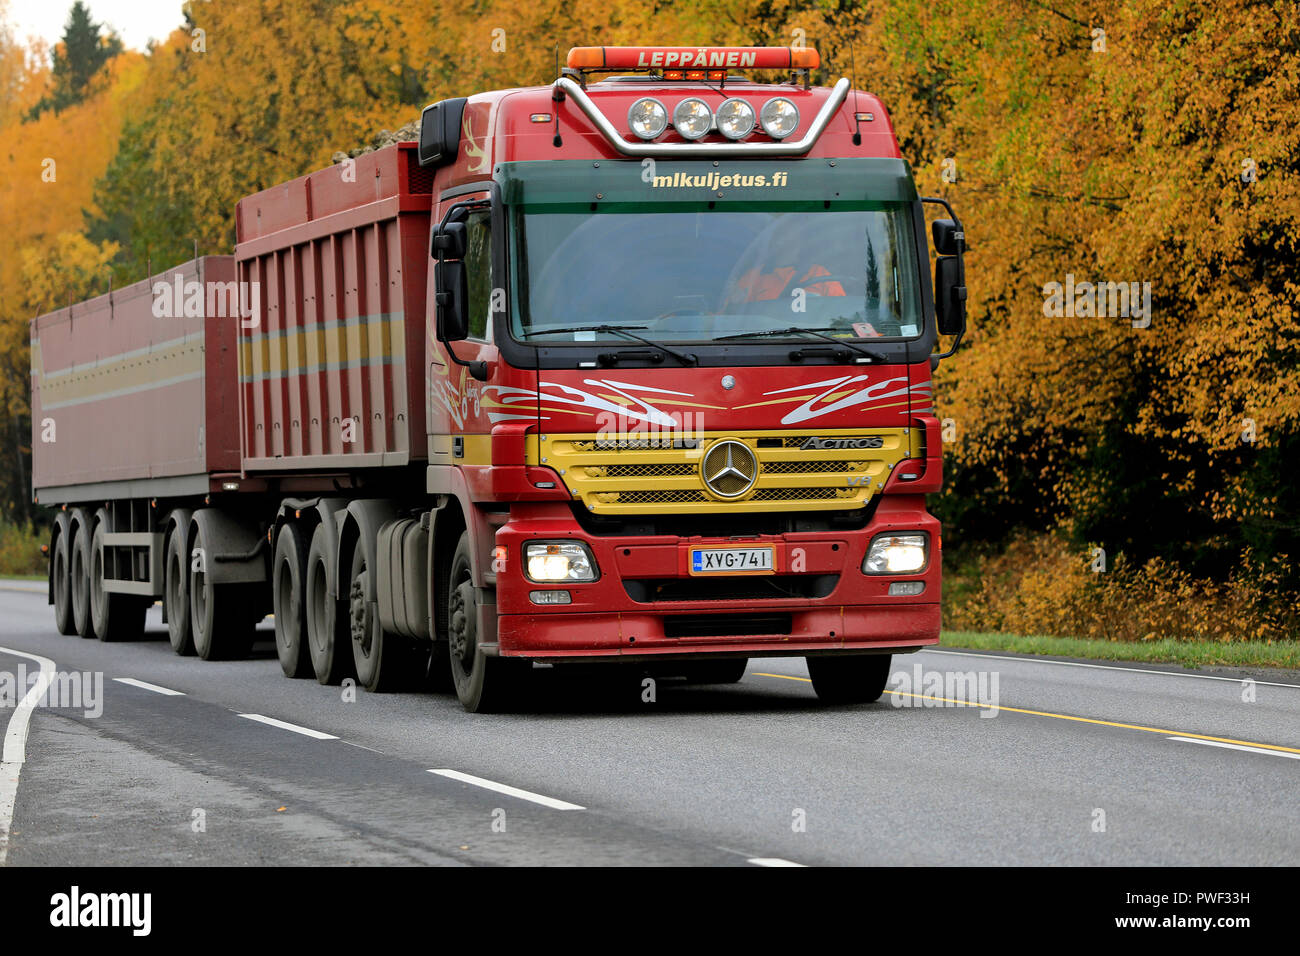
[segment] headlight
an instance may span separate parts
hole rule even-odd
[[[907,574],[922,571],[928,563],[928,535],[922,533],[881,534],[872,539],[862,569],[865,574]]]
[[[755,111],[747,101],[737,98],[729,98],[721,104],[716,114],[718,131],[730,140],[738,140],[744,138],[753,130],[756,120]]]
[[[703,100],[696,98],[689,98],[677,103],[673,113],[673,126],[684,139],[697,140],[706,135],[712,127],[712,114],[708,106]]]
[[[776,97],[767,101],[761,109],[761,125],[765,132],[774,139],[781,140],[793,133],[799,124],[799,112],[796,106],[788,99],[783,97]]]
[[[653,98],[645,97],[634,102],[628,112],[628,126],[634,134],[644,140],[653,140],[663,133],[667,127],[668,117],[666,109],[660,101]]]
[[[596,579],[595,562],[585,545],[575,542],[530,542],[524,546],[524,559],[527,577],[534,582],[583,581],[592,581]]]

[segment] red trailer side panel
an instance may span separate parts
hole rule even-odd
[[[76,499],[68,487],[106,482],[202,475],[239,470],[237,423],[229,413],[237,399],[235,372],[234,260],[230,257],[204,257],[114,292],[38,317],[31,322],[31,348],[33,431],[33,489],[46,504]]]
[[[432,176],[418,166],[414,144],[403,142],[242,199],[236,210],[237,258],[240,280],[248,285],[257,304],[253,320],[240,329],[240,414],[243,467],[247,473],[399,465],[426,458],[424,378],[425,306]]]

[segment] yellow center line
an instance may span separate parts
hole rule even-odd
[[[1169,736],[1178,736],[1202,740],[1241,745],[1281,752],[1300,754],[1300,748],[1295,748],[1222,737],[1169,730],[1152,727],[1071,715],[962,701],[946,698],[920,695],[887,689],[884,693],[924,700],[939,701],[961,706],[979,707],[1010,712],[1154,733]],[[755,672],[755,675],[811,683],[809,678],[761,672]]]

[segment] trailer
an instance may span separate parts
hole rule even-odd
[[[945,200],[919,197],[881,101],[841,80],[828,89],[807,82],[820,60],[809,48],[574,48],[555,84],[440,101],[424,109],[418,143],[400,143],[251,195],[237,203],[235,255],[197,259],[126,289],[32,320],[34,496],[52,509],[49,596],[60,632],[113,641],[139,635],[146,606],[160,598],[174,650],[209,660],[247,654],[257,622],[270,612],[283,673],[333,684],[350,677],[369,690],[444,686],[472,712],[516,706],[534,665],[610,664],[583,673],[643,673],[719,682],[739,680],[750,656],[803,656],[822,700],[864,703],[882,695],[891,656],[938,642],[941,532],[924,499],[942,486],[942,446],[930,388],[933,368],[956,348],[965,326],[964,230]],[[935,255],[932,274],[924,202],[946,209],[931,227]],[[787,71],[786,82],[754,82],[747,70]]]

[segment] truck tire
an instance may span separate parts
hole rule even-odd
[[[363,545],[359,540],[353,552],[348,603],[349,636],[358,683],[370,692],[386,692],[413,685],[417,670],[413,642],[401,635],[384,631],[381,625]]]
[[[52,580],[56,628],[61,635],[71,635],[77,633],[73,616],[69,528],[64,521],[64,526],[59,532],[52,551]]]
[[[91,555],[90,605],[94,630],[100,641],[107,642],[129,640],[138,640],[142,637],[146,611],[152,602],[134,595],[111,593],[105,590],[105,578],[106,574],[103,537],[109,530],[109,520],[106,512],[101,511],[96,517],[95,528],[92,538]]]
[[[448,627],[450,664],[457,695],[464,709],[472,713],[492,713],[506,710],[519,701],[527,674],[531,669],[531,662],[486,656],[479,647],[477,640],[477,603],[471,569],[470,535],[467,530],[461,534],[450,565],[448,588]]]
[[[196,523],[195,547],[200,553],[189,565],[190,620],[196,653],[202,660],[227,660],[246,657],[254,640],[255,620],[250,620],[250,606],[255,603],[255,586],[240,584],[214,585],[206,571],[206,563],[214,552],[207,542],[203,523]]]
[[[164,601],[166,606],[169,641],[174,652],[182,657],[195,655],[195,650],[191,625],[188,577],[189,558],[187,544],[188,518],[183,521],[178,521],[168,538],[164,569]]]
[[[329,541],[324,524],[318,524],[313,534],[307,558],[306,607],[308,647],[313,670],[320,684],[338,684],[348,677],[355,676],[353,658],[349,648],[350,634],[346,608],[329,594],[330,567]]]
[[[79,508],[72,523],[75,528],[70,546],[70,579],[74,626],[75,632],[84,638],[94,639],[95,635],[91,611],[91,601],[90,590],[92,517],[83,510]]]
[[[807,657],[806,662],[814,691],[824,704],[858,704],[874,702],[882,695],[889,677],[892,657],[888,653],[851,656],[827,656]]]
[[[680,669],[690,684],[731,684],[740,682],[746,671],[749,660],[742,658],[691,662],[683,665]]]
[[[272,571],[272,596],[277,654],[284,676],[291,678],[300,678],[313,675],[313,671],[306,633],[305,586],[307,547],[300,527],[292,523],[285,523],[278,533]]]

